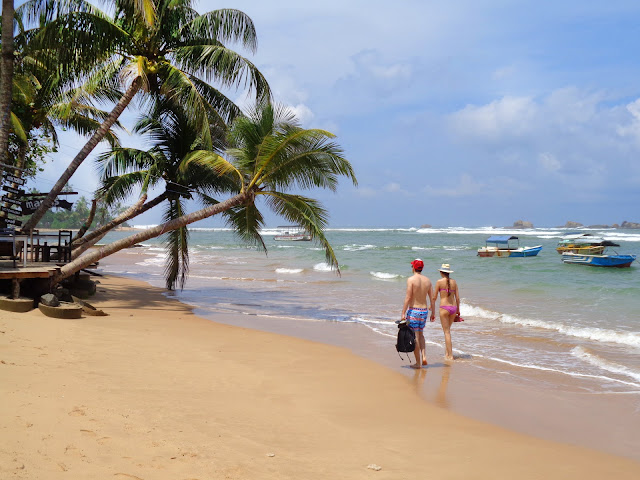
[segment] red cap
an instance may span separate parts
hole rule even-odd
[[[420,271],[422,270],[424,266],[424,262],[420,259],[416,259],[412,261],[411,264],[416,271]]]

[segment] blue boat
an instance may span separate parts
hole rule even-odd
[[[532,247],[519,247],[519,239],[517,236],[509,235],[495,235],[488,238],[484,247],[478,249],[477,255],[481,257],[530,257],[538,255],[543,246],[539,245]],[[514,245],[512,241],[518,242]]]
[[[580,254],[569,252],[562,253],[562,262],[570,264],[578,264],[594,266],[623,268],[630,267],[631,263],[636,259],[636,255],[594,255]]]

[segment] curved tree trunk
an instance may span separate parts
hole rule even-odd
[[[166,192],[144,204],[147,197],[146,193],[135,204],[113,220],[95,230],[83,238],[76,238],[72,243],[72,248],[80,247],[86,243],[91,241],[95,238],[99,237],[101,238],[109,231],[127,221],[145,212],[159,204],[166,199],[167,195]]]
[[[83,237],[84,235],[90,227],[93,222],[97,208],[98,201],[95,197],[92,201],[91,209],[87,218],[77,233],[75,237],[72,241],[72,243],[77,240]]]
[[[192,223],[218,214],[243,203],[250,198],[250,194],[246,193],[241,193],[215,205],[207,207],[197,211],[180,217],[165,223],[119,240],[84,255],[63,266],[58,274],[52,278],[52,284],[55,284],[71,276],[78,271],[87,266],[118,251],[149,239],[157,237],[165,233],[185,226]]]
[[[103,238],[107,232],[95,237],[91,240],[83,244],[72,251],[71,255],[71,259],[74,260],[78,258],[87,250],[93,246]]]
[[[111,112],[98,129],[72,161],[51,190],[23,227],[23,231],[28,231],[35,228],[44,215],[51,207],[57,196],[68,182],[77,169],[101,140],[102,140],[141,87],[142,83],[141,77],[136,77],[130,86]]]
[[[14,53],[14,4],[13,0],[3,0],[2,7],[2,44],[0,68],[0,163],[8,164],[8,144],[9,136],[12,93],[13,81]]]

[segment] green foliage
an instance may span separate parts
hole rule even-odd
[[[90,203],[84,196],[80,196],[74,203],[70,211],[60,208],[56,208],[49,210],[38,224],[38,228],[63,229],[79,229],[85,223],[90,211]],[[96,212],[94,222],[91,228],[96,228],[107,223],[124,211],[127,208],[118,203],[108,206],[103,203],[99,203]],[[62,196],[59,198],[65,198],[72,202],[73,197],[69,196]],[[122,226],[129,226],[125,222]]]

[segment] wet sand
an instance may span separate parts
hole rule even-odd
[[[344,348],[214,322],[194,315],[191,309],[143,283],[116,277],[103,277],[92,303],[110,314],[106,317],[85,317],[79,320],[61,320],[44,317],[38,310],[18,315],[0,311],[0,390],[3,420],[0,438],[0,478],[22,479],[103,478],[129,479],[282,478],[407,478],[411,476],[442,478],[561,478],[599,479],[603,477],[639,478],[639,462],[594,450],[536,438],[464,417],[423,399],[426,394],[445,406],[474,391],[463,391],[464,365],[437,366],[418,373],[389,368]],[[367,467],[380,466],[379,472]]]

